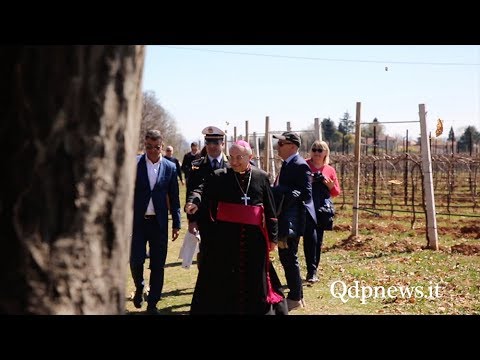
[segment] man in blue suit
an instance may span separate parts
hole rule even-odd
[[[180,226],[180,206],[176,167],[174,163],[164,159],[161,154],[163,145],[163,140],[159,130],[147,130],[145,137],[145,154],[137,156],[137,171],[134,195],[134,213],[130,260],[130,267],[136,290],[133,300],[135,308],[141,308],[143,302],[144,280],[143,273],[146,254],[146,244],[149,243],[150,268],[150,290],[148,295],[147,314],[158,314],[157,304],[160,299],[164,282],[164,266],[166,261],[168,240],[168,200],[170,204],[170,210],[172,217],[172,242],[178,238]]]
[[[287,302],[289,311],[305,307],[303,296],[302,281],[297,253],[300,237],[304,235],[306,216],[306,211],[314,211],[312,199],[312,188],[310,180],[310,169],[305,160],[298,152],[301,142],[300,136],[294,132],[285,132],[281,135],[272,135],[278,140],[278,155],[284,160],[278,177],[272,189],[274,193],[278,208],[278,245],[279,257],[285,272],[289,293],[287,297]]]

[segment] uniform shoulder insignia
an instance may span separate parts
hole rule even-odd
[[[191,165],[193,171],[193,169],[198,169],[202,162],[204,158],[202,157],[193,161],[192,161]]]

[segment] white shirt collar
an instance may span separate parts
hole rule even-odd
[[[207,155],[210,163],[213,163],[211,162],[215,159],[217,159],[217,160],[220,164],[222,160],[222,156],[221,153],[218,157],[214,158],[209,155]]]
[[[150,160],[146,154],[145,153],[145,158],[147,162],[148,163],[152,165],[158,165],[161,161],[162,159],[162,155],[161,154],[159,160],[155,163],[154,163]]]

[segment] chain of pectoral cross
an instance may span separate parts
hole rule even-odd
[[[236,174],[234,172],[234,176],[239,187],[244,196],[240,197],[244,202],[244,205],[248,205],[248,200],[252,199],[251,198],[247,196],[248,190],[249,189],[252,175],[252,171],[250,170],[248,182],[245,192],[244,192],[242,187],[238,179]]]

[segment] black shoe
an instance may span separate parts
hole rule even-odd
[[[142,307],[144,298],[143,300],[144,293],[143,295],[143,290],[144,289],[140,290],[137,289],[133,298],[134,307],[138,309]]]
[[[303,299],[297,300],[292,300],[287,298],[288,312],[298,309],[305,308],[305,302]]]
[[[148,304],[146,312],[148,316],[149,315],[160,315],[159,310],[155,307],[157,306],[149,305]]]

